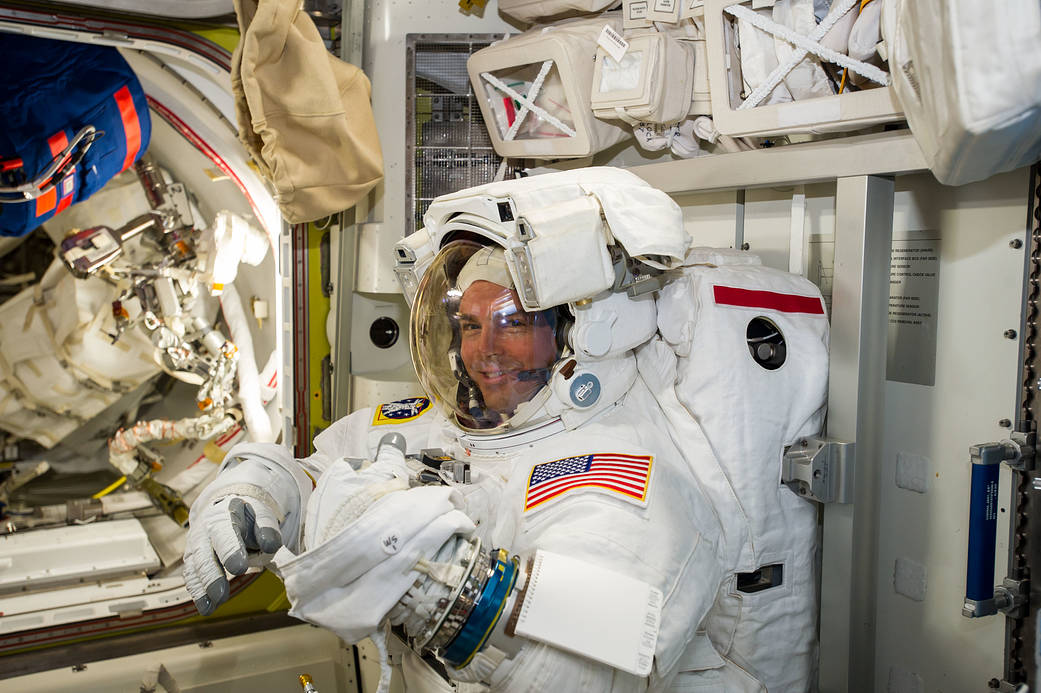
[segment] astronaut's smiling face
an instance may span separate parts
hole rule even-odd
[[[519,404],[531,399],[546,382],[549,368],[556,359],[556,345],[553,327],[544,313],[528,313],[521,309],[516,291],[488,281],[480,280],[472,283],[462,294],[459,312],[459,326],[461,333],[461,356],[467,371],[481,391],[487,408],[507,417],[513,414]]]

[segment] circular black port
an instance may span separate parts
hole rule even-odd
[[[397,342],[399,335],[399,327],[397,323],[394,319],[387,317],[380,317],[371,324],[369,332],[370,339],[374,345],[379,348],[386,349],[391,347]]]
[[[774,370],[778,368],[784,363],[786,356],[786,346],[784,337],[779,328],[771,321],[762,317],[756,317],[747,325],[746,336],[749,350],[754,360],[765,369]]]

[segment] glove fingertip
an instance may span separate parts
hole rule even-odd
[[[228,581],[221,579],[213,582],[207,586],[205,599],[211,603],[211,609],[226,600],[229,590]]]
[[[273,553],[279,549],[283,544],[281,535],[278,529],[271,527],[259,527],[257,533],[257,540],[261,551],[265,553]]]
[[[226,557],[224,561],[224,567],[233,575],[241,575],[248,569],[248,558],[247,553],[243,550],[238,550]]]
[[[199,613],[204,616],[209,615],[214,609],[213,603],[208,596],[203,596],[195,600],[195,605]]]

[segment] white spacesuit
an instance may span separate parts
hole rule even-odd
[[[765,690],[764,681],[781,681],[774,672],[756,670],[754,653],[741,652],[741,599],[728,590],[735,570],[754,563],[749,519],[725,516],[740,505],[707,437],[672,394],[677,357],[660,336],[654,292],[687,255],[689,242],[676,203],[629,174],[611,169],[586,169],[485,186],[438,199],[425,216],[426,227],[397,245],[398,273],[410,303],[412,357],[429,398],[420,397],[357,411],[316,437],[313,456],[295,461],[283,447],[243,444],[231,450],[217,479],[194,504],[184,567],[188,587],[202,612],[210,612],[228,591],[222,564],[234,575],[273,552],[295,615],[355,642],[369,635],[382,647],[386,625],[399,626],[413,649],[438,656],[451,678],[500,690]],[[403,665],[410,691],[440,682],[414,654]],[[809,664],[777,689],[806,688]],[[801,646],[792,658],[807,661],[814,655]]]

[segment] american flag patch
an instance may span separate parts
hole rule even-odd
[[[622,495],[627,499],[643,503],[646,499],[653,457],[646,455],[632,455],[616,453],[595,453],[575,456],[536,465],[530,474],[525,500],[525,511],[530,510],[552,499],[557,498],[571,490],[582,488]]]

